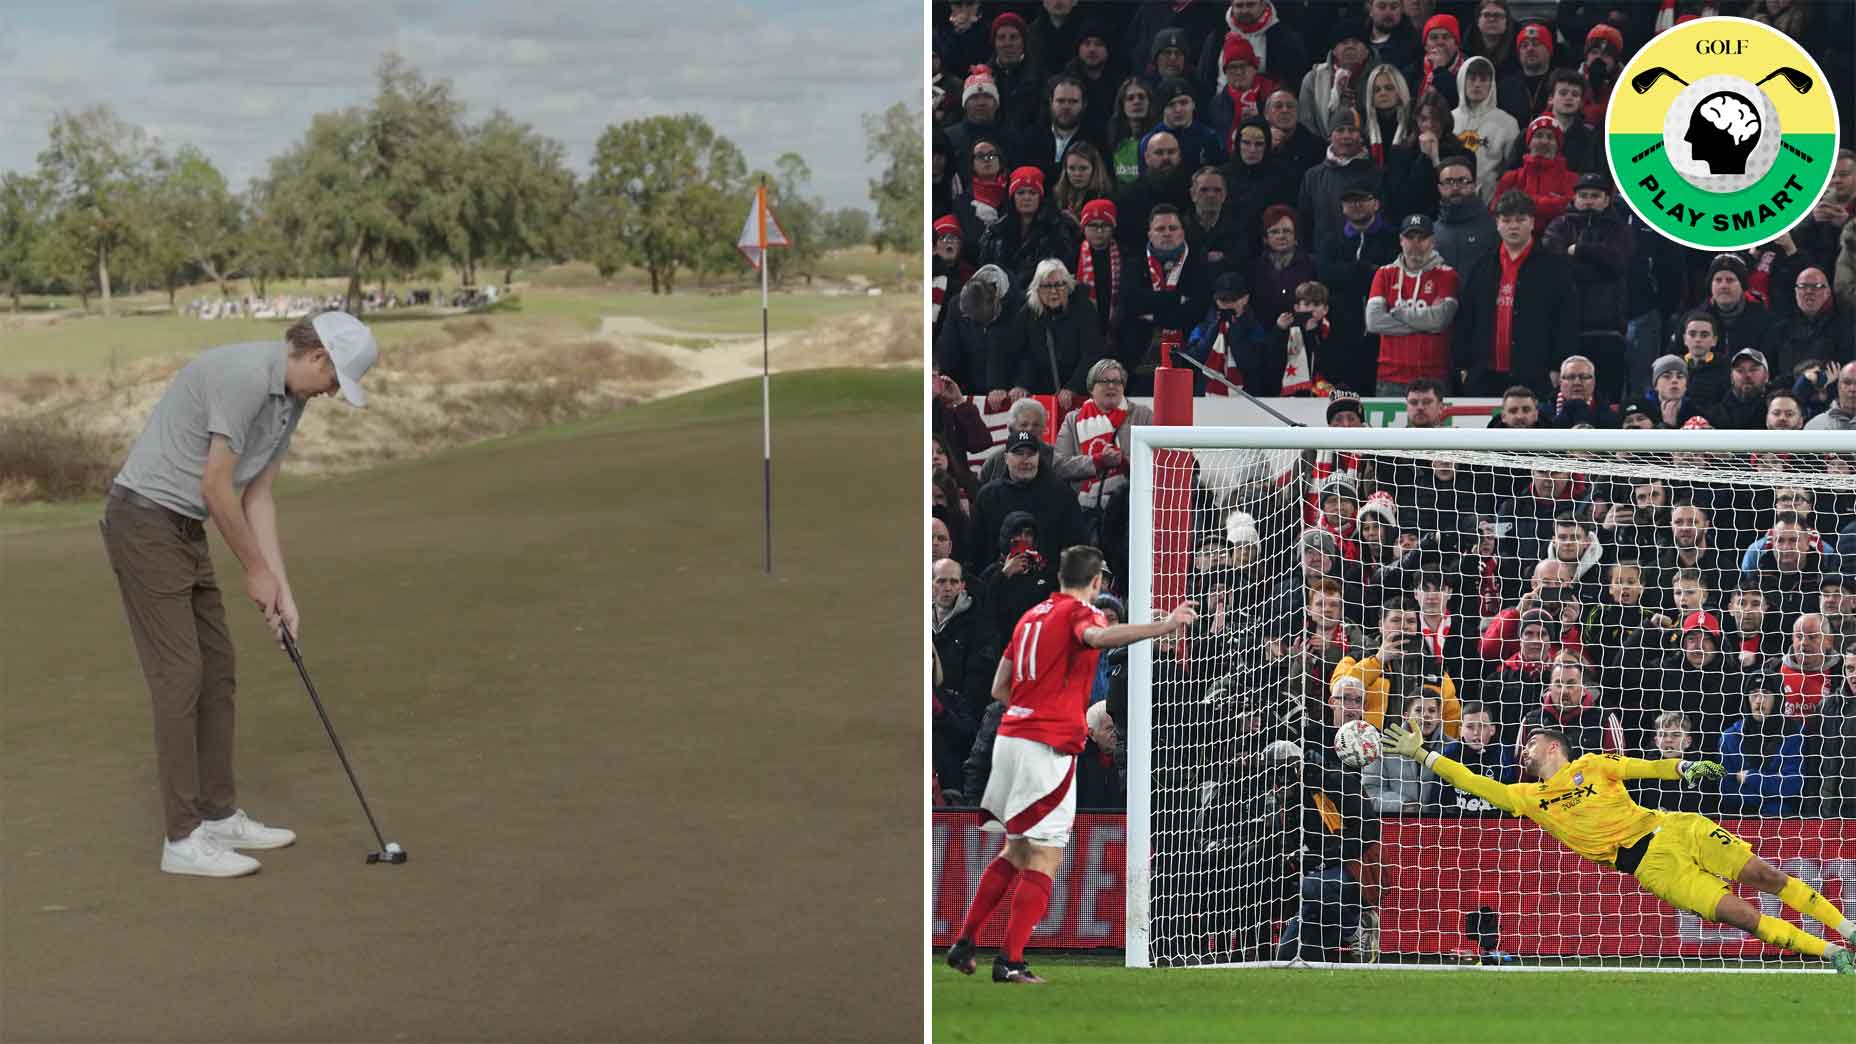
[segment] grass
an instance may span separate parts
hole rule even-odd
[[[1512,1042],[1643,1041],[1672,1042],[1845,1040],[1856,1006],[1850,980],[1824,975],[1688,975],[1614,972],[1506,973],[1499,971],[1143,970],[1127,969],[1100,958],[1032,957],[1032,966],[1051,981],[1042,987],[1006,989],[989,982],[987,960],[972,979],[962,978],[936,961],[931,971],[934,1041],[1309,1041]]]
[[[758,292],[712,295],[690,288],[668,295],[653,295],[647,292],[616,292],[601,290],[528,294],[524,301],[525,314],[573,318],[589,330],[596,330],[605,316],[636,316],[676,329],[698,334],[758,333],[761,327],[761,307]],[[777,334],[805,329],[820,320],[849,314],[868,307],[867,298],[853,294],[829,297],[816,294],[775,293],[771,295],[768,315],[770,332]]]

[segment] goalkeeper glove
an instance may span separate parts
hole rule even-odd
[[[1382,736],[1388,741],[1387,749],[1394,753],[1411,760],[1421,760],[1424,756],[1423,738],[1413,722],[1399,723],[1389,723]]]
[[[1683,761],[1679,767],[1679,775],[1687,787],[1696,787],[1706,780],[1718,780],[1725,775],[1724,765],[1713,761]]]

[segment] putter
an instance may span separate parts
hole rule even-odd
[[[1685,86],[1689,84],[1667,68],[1656,66],[1645,70],[1631,78],[1630,85],[1635,92],[1641,95],[1646,93],[1662,77],[1673,79]]]
[[[391,843],[385,841],[329,718],[310,677],[293,637],[286,629],[282,636],[284,647],[296,667],[345,771],[381,848],[365,857],[367,863],[404,864],[407,860],[407,853],[397,842]]]

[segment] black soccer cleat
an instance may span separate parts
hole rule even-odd
[[[957,939],[947,952],[945,959],[948,966],[965,975],[971,975],[976,971],[975,945],[968,939]]]
[[[997,983],[1042,984],[1047,981],[1030,970],[1026,961],[1008,962],[999,957],[993,964],[993,981]]]

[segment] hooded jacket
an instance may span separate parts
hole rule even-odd
[[[1623,333],[1629,318],[1628,277],[1636,243],[1634,235],[1610,207],[1594,211],[1569,210],[1548,224],[1541,242],[1549,250],[1566,257],[1579,296],[1582,330]]]
[[[1498,106],[1493,81],[1488,96],[1480,103],[1472,104],[1467,99],[1467,80],[1470,69],[1480,64],[1494,76],[1494,67],[1487,57],[1475,56],[1464,62],[1457,74],[1459,104],[1450,114],[1457,138],[1477,160],[1477,194],[1485,204],[1493,203],[1503,161],[1519,136],[1520,129],[1514,118]]]
[[[1010,278],[996,264],[981,268],[968,279],[958,300],[948,307],[954,314],[944,321],[935,342],[934,363],[936,370],[954,379],[961,388],[972,391],[990,390],[988,383],[992,355],[996,350],[996,342],[1008,328],[1012,310],[1006,297],[1010,289]],[[998,313],[991,318],[983,320],[968,314],[981,293],[980,284],[991,286],[999,297]]]
[[[981,599],[989,617],[990,633],[985,637],[991,649],[1002,649],[1010,639],[1014,627],[1025,612],[1057,591],[1057,558],[1045,549],[1050,528],[1039,524],[1037,515],[1029,511],[1013,510],[1005,513],[997,529],[996,556],[977,577],[983,593]],[[1003,568],[1013,534],[1027,527],[1033,529],[1037,548],[1043,559],[1043,567],[1029,569],[1016,575],[1007,575]],[[1056,483],[1072,507],[1075,501],[1067,495],[1067,484]],[[1011,485],[1008,479],[988,485],[989,490],[1000,485]],[[990,682],[988,678],[986,699],[990,700]],[[976,515],[976,529],[984,520]]]
[[[1451,357],[1450,329],[1458,311],[1458,276],[1434,249],[1415,269],[1407,267],[1403,254],[1375,272],[1366,303],[1365,331],[1380,335],[1378,381],[1408,383],[1419,378],[1448,379]]]
[[[1262,116],[1253,116],[1239,123],[1239,134],[1246,126],[1261,129],[1264,137],[1264,156],[1258,164],[1250,165],[1244,163],[1235,147],[1222,169],[1226,177],[1227,193],[1226,209],[1234,217],[1236,241],[1244,251],[1254,250],[1261,239],[1261,214],[1269,206],[1277,204],[1294,205],[1302,172],[1291,169],[1284,157],[1276,151],[1271,129]]]
[[[1804,788],[1804,739],[1802,723],[1776,713],[1757,723],[1749,716],[1732,723],[1721,737],[1721,760],[1726,773],[1722,780],[1723,811],[1729,814],[1774,817],[1797,815]],[[1736,778],[1741,771],[1748,773],[1744,780]]]

